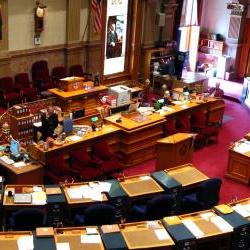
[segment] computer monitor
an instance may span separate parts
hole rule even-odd
[[[20,154],[20,145],[18,141],[13,139],[11,139],[10,146],[10,151],[13,156],[19,156]]]
[[[68,134],[72,132],[73,130],[73,120],[70,118],[64,118],[63,123],[63,129],[66,134]]]

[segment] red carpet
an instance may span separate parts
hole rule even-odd
[[[246,185],[233,181],[223,178],[227,167],[228,155],[228,148],[231,142],[238,140],[243,137],[246,133],[250,131],[250,111],[245,108],[239,104],[231,101],[226,101],[225,120],[221,129],[218,143],[212,144],[199,150],[194,153],[193,164],[204,173],[210,177],[219,177],[223,179],[223,183],[220,195],[221,197],[221,203],[230,201],[232,197],[236,197],[239,199],[250,197],[250,187]],[[133,175],[152,172],[155,170],[155,160],[151,160],[144,163],[130,168],[125,170],[125,175]]]

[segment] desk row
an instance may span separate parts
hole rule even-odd
[[[190,249],[199,249],[201,250],[208,249],[212,246],[214,250],[219,249],[239,249],[247,250],[249,246],[249,239],[250,221],[232,209],[238,206],[250,206],[250,201],[249,199],[231,207],[227,205],[221,205],[213,209],[185,215],[166,217],[161,220],[146,221],[129,223],[95,226],[60,228],[36,228],[36,232],[27,231],[5,232],[0,233],[0,245],[1,249],[36,250],[68,250],[91,249],[107,249],[111,250],[136,249]]]

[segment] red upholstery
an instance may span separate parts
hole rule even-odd
[[[20,90],[22,94],[25,99],[32,100],[36,99],[38,94],[36,89],[33,85],[31,81],[30,83],[29,77],[27,73],[20,73],[15,76],[15,83],[16,87]]]
[[[177,133],[177,130],[175,124],[175,120],[167,120],[167,121],[164,126],[164,134],[167,136]]]
[[[92,159],[91,158],[85,147],[83,147],[78,150],[75,150],[70,153],[72,162],[71,167],[77,171],[81,177],[81,179],[87,181],[96,179],[102,176],[103,176],[103,172],[101,171],[99,167],[99,163],[102,163]]]
[[[57,84],[59,80],[66,77],[67,76],[65,67],[61,66],[57,66],[59,67],[54,67],[52,70],[51,76],[52,80],[56,82]]]
[[[48,170],[47,174],[50,179],[53,183],[66,182],[72,182],[76,180],[76,179],[73,173],[67,166],[65,161],[63,157],[59,155],[49,159],[48,164]]]
[[[32,78],[35,83],[36,81],[39,90],[42,91],[52,88],[56,87],[50,78],[48,66],[47,61],[43,60],[35,62],[32,66]]]
[[[122,158],[119,154],[113,153],[110,148],[107,141],[106,140],[102,140],[104,141],[97,142],[92,146],[92,150],[94,158],[103,161],[101,165],[101,170],[106,174],[111,174],[122,170],[124,166],[117,160]]]
[[[73,76],[84,77],[85,73],[84,75],[83,69],[81,65],[72,65],[70,68],[70,75]]]
[[[176,121],[176,125],[178,132],[189,133],[190,133],[191,129],[191,125],[189,116],[185,115],[183,116],[179,119]]]
[[[0,83],[1,99],[9,104],[10,103],[20,103],[22,98],[20,93],[18,91],[14,86],[13,79],[10,77],[5,77],[0,79]]]
[[[207,140],[208,140],[212,137],[215,137],[216,141],[219,133],[219,129],[216,127],[208,126],[206,122],[206,117],[203,111],[199,110],[192,114],[192,129],[193,131],[198,133],[202,136]]]

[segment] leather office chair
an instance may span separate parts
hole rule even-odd
[[[219,128],[211,125],[214,125],[212,124],[208,124],[206,121],[206,116],[202,110],[197,110],[199,111],[194,112],[191,117],[191,123],[192,131],[196,132],[197,133],[205,139],[205,143],[207,144],[209,140],[213,138],[214,138],[216,142],[218,139],[219,132]]]
[[[92,205],[85,209],[84,214],[81,215],[77,214],[74,216],[74,220],[75,224],[79,226],[82,225],[92,226],[93,225],[98,225],[96,226],[111,224],[115,223],[115,209],[113,206],[106,204],[101,203],[97,203]]]
[[[175,121],[176,120],[170,120],[172,119],[168,120],[166,121],[168,122],[164,123],[164,129],[163,127],[164,135],[165,136],[169,136],[174,134],[178,132],[176,128]]]
[[[106,140],[102,140],[104,141],[96,142],[92,147],[93,158],[97,160],[102,164],[100,164],[101,170],[102,172],[113,177],[117,177],[115,175],[123,170],[124,166],[119,160],[123,159],[122,158],[122,156],[120,154],[112,152]]]
[[[33,100],[37,99],[38,95],[37,89],[34,87],[32,82],[30,82],[29,78],[28,73],[18,73],[20,74],[15,75],[15,85],[20,92],[21,92],[24,99],[24,101],[31,100]]]
[[[60,79],[67,77],[66,70],[67,69],[63,66],[57,66],[59,67],[55,67],[52,69],[51,76],[52,81],[57,85],[58,85]]]
[[[99,169],[100,165],[98,161],[96,160],[91,159],[91,158],[85,147],[83,147],[77,150],[71,151],[70,155],[71,157],[71,167],[78,172],[82,180],[86,181],[95,180],[103,176],[105,174]]]
[[[134,205],[131,210],[130,212],[131,216],[131,220],[155,220],[160,219],[171,214],[174,204],[175,201],[173,196],[169,194],[163,194],[155,197],[151,199],[144,205]]]
[[[92,74],[84,72],[82,66],[83,65],[78,64],[76,65],[72,65],[69,70],[70,74],[70,76],[84,77],[86,81],[87,79],[88,81],[88,77],[92,76]]]
[[[32,66],[32,79],[37,85],[38,90],[43,94],[46,95],[46,91],[51,88],[55,88],[56,86],[51,80],[49,73],[48,65],[47,61],[43,60],[35,62]],[[48,92],[47,95],[49,95]]]
[[[0,88],[1,100],[1,104],[3,105],[7,104],[7,108],[9,108],[11,104],[21,103],[22,101],[22,97],[20,92],[18,92],[18,90],[14,85],[13,79],[10,77],[2,77],[4,78],[0,78]]]
[[[209,209],[218,204],[219,200],[219,195],[222,182],[220,178],[212,178],[203,182],[198,188],[196,192],[187,195],[182,198],[182,205],[181,205],[183,214],[184,213],[188,213],[197,211],[202,210]]]
[[[178,132],[186,133],[190,133],[191,129],[191,125],[190,118],[188,115],[185,115],[180,118],[176,120],[176,127]]]
[[[48,161],[47,175],[51,183],[56,184],[70,182],[68,183],[76,181],[77,177],[76,179],[77,174],[74,170],[68,167],[65,160],[62,155],[58,155],[51,158]]]
[[[9,220],[10,228],[13,230],[30,230],[28,231],[34,230],[38,227],[42,227],[46,225],[46,215],[44,211],[40,209],[36,208],[23,208],[13,213]]]

